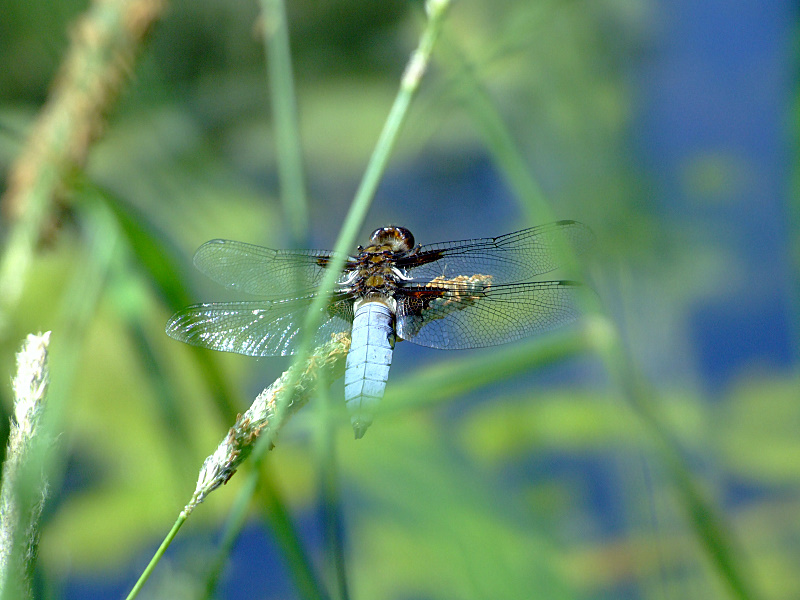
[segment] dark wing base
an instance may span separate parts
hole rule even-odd
[[[546,281],[488,286],[479,292],[453,294],[452,290],[442,288],[438,297],[432,298],[430,287],[419,288],[419,294],[415,294],[413,288],[404,288],[404,293],[409,293],[398,304],[396,328],[399,337],[418,345],[440,349],[465,349],[492,346],[514,341],[535,334],[543,333],[578,320],[589,289],[574,281]]]

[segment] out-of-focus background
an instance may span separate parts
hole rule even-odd
[[[364,226],[362,242],[374,227],[402,223],[423,243],[496,235],[554,219],[576,219],[591,226],[598,238],[579,275],[597,291],[600,316],[628,353],[609,361],[590,348],[558,357],[541,354],[575,331],[507,348],[448,353],[398,344],[387,390],[387,409],[358,443],[342,411],[335,432],[348,582],[352,598],[789,599],[800,597],[800,385],[798,374],[798,207],[796,199],[796,16],[794,3],[670,0],[463,0],[452,6],[432,62]],[[275,138],[258,2],[171,1],[140,49],[84,167],[68,179],[45,219],[21,296],[0,331],[0,381],[14,373],[14,353],[27,333],[52,329],[52,390],[64,407],[57,468],[43,521],[34,589],[42,598],[119,598],[126,593],[192,493],[198,467],[253,397],[288,366],[289,359],[257,359],[193,351],[164,335],[165,320],[182,304],[229,297],[192,270],[191,253],[207,239],[227,237],[280,249],[293,243],[279,195]],[[292,1],[287,6],[309,202],[308,247],[331,248],[425,21],[421,3],[395,0]],[[326,560],[319,497],[321,459],[315,452],[313,401],[287,424],[263,471],[272,500],[258,503],[220,573],[218,595],[225,598],[307,598],[289,548],[301,547],[322,581]],[[87,2],[11,1],[0,20],[0,153],[3,183],[45,101]],[[237,475],[194,513],[146,588],[151,597],[191,598],[208,571],[242,477]],[[3,383],[1,431],[7,432],[11,389]],[[7,205],[0,234],[6,244],[13,226]],[[329,394],[341,398],[340,381]]]

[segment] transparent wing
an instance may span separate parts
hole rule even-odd
[[[194,305],[177,312],[167,323],[166,332],[170,337],[189,344],[215,350],[254,356],[274,356],[294,354],[299,338],[299,331],[307,314],[312,297],[283,301],[226,302]],[[352,320],[352,302],[341,301],[333,303],[326,311],[325,319],[315,334],[315,345],[328,342],[333,334],[350,331]]]
[[[317,288],[323,276],[325,268],[333,255],[328,251],[306,250],[290,251],[272,249],[236,241],[215,239],[205,243],[197,251],[194,257],[194,265],[207,276],[223,286],[250,294],[270,298],[280,298],[304,296]]]
[[[397,319],[397,333],[402,338],[419,345],[440,349],[464,349],[491,346],[513,341],[535,334],[542,333],[574,321],[579,317],[588,289],[578,283],[570,281],[548,281],[488,286],[482,290],[475,287],[455,291],[451,289],[437,296],[431,287],[419,288],[416,295],[413,289],[403,288],[407,294],[398,302]]]
[[[399,266],[405,267],[412,278],[420,281],[437,277],[451,278],[478,274],[491,275],[495,284],[512,283],[526,281],[564,265],[570,253],[580,254],[588,251],[594,243],[595,237],[590,228],[579,222],[565,220],[522,230],[497,237],[448,242],[422,246],[418,252],[397,262]]]

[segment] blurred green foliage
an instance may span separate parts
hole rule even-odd
[[[12,323],[0,338],[3,373],[10,374],[17,345],[29,331],[53,329],[52,361],[75,366],[51,383],[65,395],[63,433],[57,445],[67,477],[42,530],[39,571],[54,589],[65,577],[114,577],[163,536],[191,493],[196,471],[252,397],[287,365],[286,361],[223,356],[178,345],[162,333],[171,311],[217,292],[194,274],[189,256],[207,238],[232,238],[280,248],[288,242],[277,193],[274,146],[258,4],[179,0],[172,3],[154,31],[84,171],[76,175],[47,225]],[[336,433],[353,597],[363,598],[730,598],[730,584],[712,559],[648,426],[615,386],[578,331],[504,350],[431,357],[432,365],[391,379],[384,412],[364,439],[355,444],[345,416],[340,413]],[[698,388],[687,335],[689,309],[698,299],[723,293],[721,273],[735,282],[734,257],[698,242],[692,231],[667,231],[642,201],[643,183],[624,144],[635,104],[626,86],[625,69],[645,48],[652,17],[646,1],[457,2],[393,160],[393,172],[402,173],[421,157],[488,155],[517,197],[520,215],[574,217],[593,225],[603,250],[592,261],[590,277],[646,373],[680,372],[652,398],[710,507],[726,506],[719,480],[791,492],[800,480],[798,381],[767,373],[744,379],[712,405]],[[288,8],[302,140],[311,189],[312,237],[332,242],[388,110],[422,19],[420,3],[328,0],[290,2]],[[86,3],[13,2],[0,21],[0,166],[5,175],[42,103],[69,42],[70,25]],[[744,558],[746,578],[763,598],[793,598],[800,594],[797,495],[788,493],[726,510],[733,555]],[[312,510],[320,483],[308,436],[318,425],[313,410],[304,410],[288,425],[267,464],[283,502],[295,514]],[[686,169],[687,185],[712,196],[737,183],[725,158],[712,156]],[[529,372],[573,355],[591,383],[518,389]],[[219,528],[241,483],[238,475],[195,513],[186,535]],[[99,234],[111,259],[98,274],[103,292],[88,306],[76,285],[93,266]],[[415,220],[475,219],[447,213],[434,203]],[[376,225],[396,215],[379,197],[370,216]],[[527,181],[509,162],[509,142],[528,167]],[[189,565],[211,552],[204,547],[174,560]],[[7,385],[2,387],[3,411],[10,408]]]

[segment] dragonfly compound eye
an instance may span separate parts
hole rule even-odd
[[[393,252],[408,252],[414,248],[415,240],[413,235],[407,228],[396,226],[390,226],[377,229],[371,234],[370,240],[371,244],[378,246],[389,246]]]

